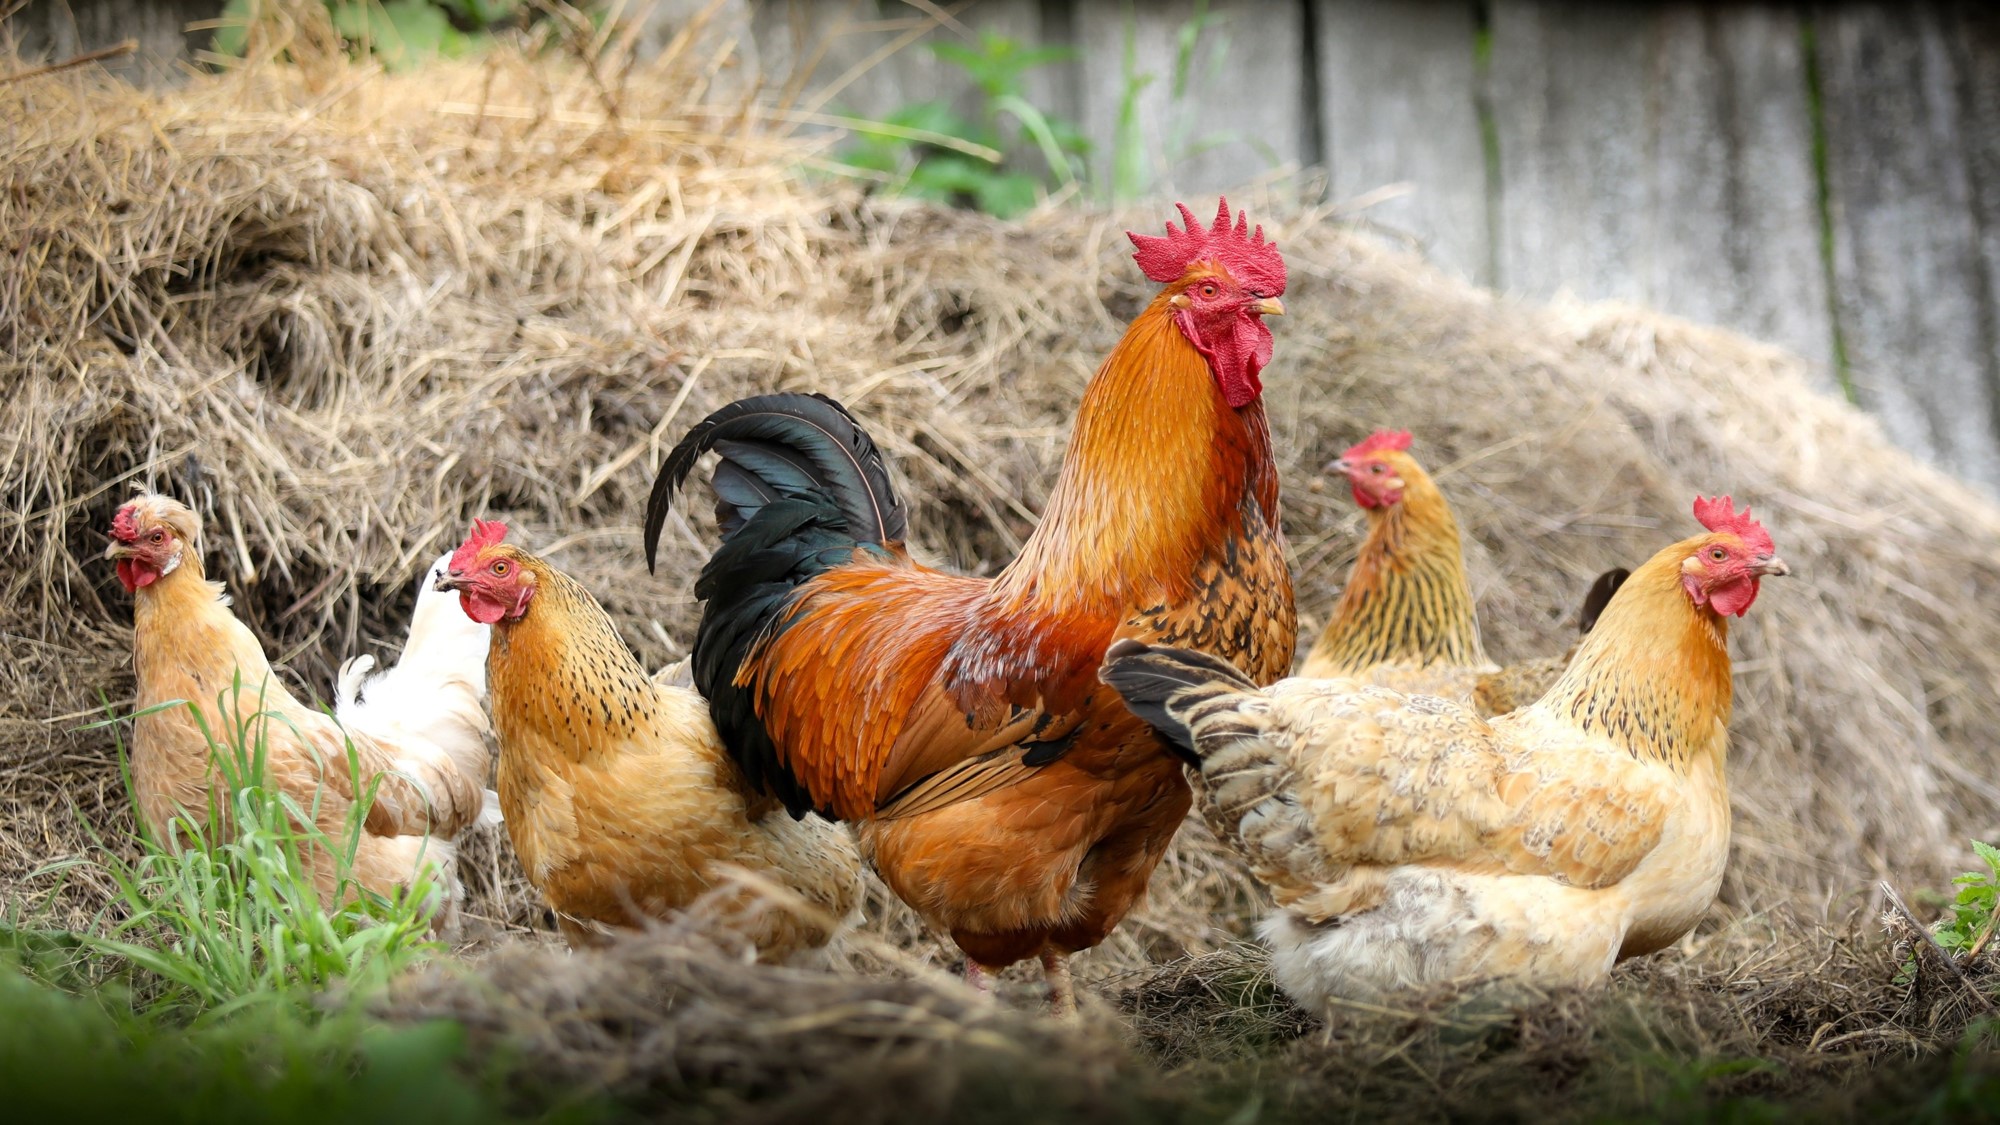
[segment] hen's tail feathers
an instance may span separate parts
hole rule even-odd
[[[1617,567],[1600,574],[1586,593],[1579,615],[1579,635],[1588,635],[1612,598],[1630,575],[1629,568]]]
[[[817,574],[852,561],[859,548],[893,555],[907,534],[907,514],[874,443],[841,404],[821,395],[777,394],[745,399],[722,408],[698,424],[666,457],[649,500],[643,536],[649,569],[654,567],[659,536],[673,498],[702,454],[712,449],[722,456],[712,478],[723,541],[700,572],[694,594],[706,603],[692,649],[692,682],[708,701],[719,732],[753,788],[780,798],[795,816],[814,806],[807,791],[791,774],[756,713],[752,689],[737,684],[738,674],[758,644],[783,625],[796,588]]]
[[[1099,678],[1119,692],[1129,707],[1198,764],[1202,783],[1198,788],[1201,813],[1218,837],[1239,850],[1259,878],[1276,888],[1310,880],[1329,867],[1314,839],[1310,812],[1297,796],[1298,777],[1280,743],[1262,736],[1269,732],[1268,696],[1230,662],[1199,652],[1149,646],[1125,639],[1110,647]]]
[[[336,703],[339,708],[352,708],[360,699],[360,689],[376,665],[376,659],[373,655],[363,654],[351,657],[342,664],[338,672],[336,686]]]
[[[1130,639],[1118,641],[1108,650],[1098,676],[1121,695],[1130,710],[1153,727],[1190,760],[1198,763],[1204,756],[1193,726],[1204,725],[1203,735],[1225,733],[1207,728],[1207,722],[1223,711],[1233,709],[1243,694],[1259,692],[1257,685],[1228,660],[1198,651],[1150,646]]]
[[[504,816],[497,793],[490,789],[481,789],[481,809],[474,822],[474,827],[484,829],[492,828],[504,824]]]
[[[649,571],[656,567],[657,543],[673,498],[703,453],[714,450],[723,456],[712,479],[717,501],[717,517],[727,541],[764,509],[782,500],[811,500],[829,504],[857,543],[886,545],[906,538],[907,509],[895,493],[876,445],[842,405],[825,395],[775,394],[743,399],[719,409],[693,428],[668,455],[657,477],[648,502],[643,538]]]

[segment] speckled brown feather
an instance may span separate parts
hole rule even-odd
[[[719,904],[731,928],[770,959],[823,943],[859,900],[859,860],[848,832],[816,817],[794,820],[770,798],[750,794],[715,732],[704,700],[692,689],[654,681],[637,662],[596,600],[572,579],[528,553],[500,545],[481,557],[511,558],[537,590],[523,617],[496,624],[488,662],[489,689],[500,750],[498,789],[506,826],[530,879],[562,918],[571,940],[584,940],[598,927],[630,928],[673,917],[714,893],[746,899]],[[753,910],[750,893],[729,883],[730,866],[762,875],[817,907],[822,917],[799,916],[770,903]]]

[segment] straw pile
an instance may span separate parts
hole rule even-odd
[[[1018,226],[864,197],[812,174],[813,146],[747,108],[702,105],[710,61],[672,50],[650,65],[560,42],[392,77],[344,61],[310,20],[277,22],[265,48],[291,58],[146,94],[84,69],[0,84],[0,388],[0,889],[9,903],[41,903],[54,884],[30,872],[127,823],[111,732],[81,724],[130,698],[129,602],[96,556],[114,506],[139,485],[183,496],[206,514],[208,570],[307,690],[323,695],[345,654],[393,651],[418,571],[477,515],[498,518],[597,592],[647,662],[681,656],[697,612],[688,590],[713,535],[704,514],[670,522],[658,578],[639,563],[637,516],[660,451],[707,411],[747,392],[822,389],[854,407],[893,461],[922,557],[976,573],[1001,567],[1034,524],[1085,380],[1149,290],[1130,263],[1122,230],[1156,228],[1168,209],[1046,211]],[[1962,837],[2000,832],[1993,733],[2000,718],[2000,509],[1889,445],[1868,418],[1810,391],[1796,359],[1740,338],[1620,306],[1529,307],[1481,293],[1354,233],[1281,191],[1236,200],[1278,233],[1294,278],[1267,383],[1306,629],[1331,606],[1361,521],[1315,468],[1372,426],[1409,427],[1461,516],[1490,650],[1501,659],[1559,650],[1589,576],[1690,532],[1693,494],[1724,490],[1754,505],[1799,577],[1772,585],[1733,638],[1739,685],[1732,762],[1738,841],[1719,917],[1848,918],[1871,878],[1935,885],[1961,862]],[[1101,993],[1138,985],[1158,964],[1230,948],[1257,910],[1257,891],[1231,859],[1191,824],[1160,871],[1150,904],[1079,968]],[[1147,1012],[1211,1019],[1199,961],[1125,997],[1143,1046],[1188,1056]],[[501,842],[476,857],[473,912],[501,929],[539,930],[542,917]],[[1832,930],[1870,950],[1833,960],[1836,939],[1784,922],[1789,974],[1855,972],[1886,988],[1881,941]],[[1745,944],[1740,924],[1709,940],[1707,969],[1657,965],[1622,974],[1621,990],[1700,991]],[[869,931],[918,963],[951,960],[878,892]],[[74,921],[102,901],[75,873],[47,906]],[[1875,1027],[1909,1015],[1878,996],[1850,1007]],[[1929,1043],[1959,1025],[1956,1016],[1895,1034]]]

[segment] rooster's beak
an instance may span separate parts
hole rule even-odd
[[[440,592],[449,592],[459,590],[465,576],[462,572],[453,570],[440,573],[434,584],[434,588]]]
[[[1789,566],[1780,558],[1774,555],[1756,561],[1753,568],[1758,577],[1778,577],[1789,576],[1791,572]]]
[[[1252,301],[1248,307],[1250,311],[1257,314],[1267,316],[1285,316],[1285,307],[1277,297],[1266,297]]]

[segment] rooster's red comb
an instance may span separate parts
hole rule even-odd
[[[1348,459],[1356,458],[1378,451],[1406,451],[1412,443],[1411,431],[1404,430],[1377,430],[1364,440],[1348,448],[1341,456]]]
[[[468,570],[475,563],[479,554],[484,548],[501,543],[509,530],[504,522],[475,519],[468,537],[453,554],[448,565],[453,570]]]
[[[1735,510],[1730,495],[1711,498],[1696,497],[1693,506],[1693,512],[1697,520],[1710,531],[1735,534],[1752,553],[1763,555],[1775,554],[1775,545],[1765,528],[1753,518],[1747,505],[1740,513]]]
[[[1261,296],[1281,296],[1286,286],[1286,267],[1275,243],[1266,241],[1260,224],[1252,232],[1245,213],[1236,214],[1233,226],[1226,197],[1220,200],[1216,220],[1205,230],[1185,204],[1176,204],[1186,229],[1178,229],[1169,221],[1165,237],[1126,232],[1136,248],[1134,259],[1150,280],[1163,284],[1179,280],[1193,262],[1207,260],[1221,265],[1239,285]]]

